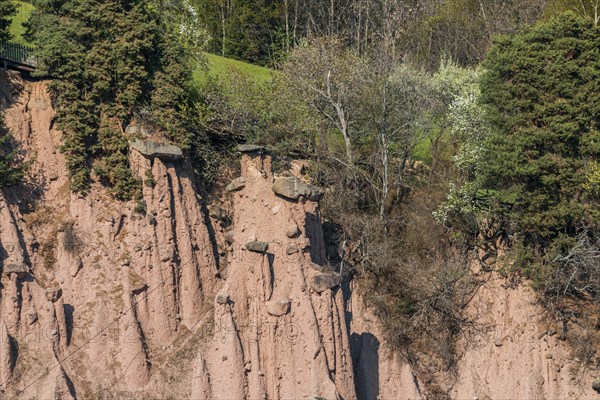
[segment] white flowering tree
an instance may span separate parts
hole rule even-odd
[[[484,143],[489,134],[489,130],[484,117],[484,112],[478,101],[480,93],[478,83],[479,74],[477,70],[460,68],[450,63],[444,63],[436,76],[440,92],[449,102],[448,110],[446,115],[451,137],[457,148],[456,153],[453,158],[454,165],[458,173],[458,180],[450,183],[446,200],[434,214],[437,221],[444,224],[452,214],[468,215],[477,212],[482,205],[477,196],[480,190],[477,180],[478,168],[481,164],[484,151]]]

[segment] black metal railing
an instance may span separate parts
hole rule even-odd
[[[34,68],[37,66],[37,62],[35,58],[32,54],[33,48],[23,45],[6,41],[0,41],[0,58],[9,62],[26,66]]]

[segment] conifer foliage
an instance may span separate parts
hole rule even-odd
[[[186,104],[191,72],[175,26],[169,26],[156,11],[152,4],[144,0],[111,0],[98,2],[91,0],[40,0],[29,24],[28,37],[35,45],[40,68],[39,73],[53,78],[50,88],[57,111],[56,117],[57,125],[64,133],[62,150],[65,155],[73,191],[85,193],[89,188],[92,169],[101,182],[109,186],[117,198],[126,200],[136,196],[141,186],[140,181],[132,176],[127,164],[127,135],[124,128],[135,118],[155,126],[163,138],[185,148],[188,141],[187,125],[179,117]]]
[[[561,259],[582,241],[582,234],[592,237],[600,231],[600,202],[590,183],[594,168],[600,158],[600,36],[600,30],[592,21],[568,12],[547,23],[541,23],[521,34],[499,39],[485,61],[486,72],[483,77],[481,91],[493,127],[482,167],[482,182],[493,198],[493,211],[508,223],[508,232],[518,250],[521,265],[528,269],[533,278],[548,282],[547,274],[557,273],[555,261]]]

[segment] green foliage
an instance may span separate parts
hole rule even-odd
[[[281,26],[282,22],[278,17],[278,2],[273,0],[196,0],[195,3],[201,23],[207,28],[211,38],[208,44],[208,51],[226,57],[247,61],[254,64],[267,65],[273,63],[273,44],[276,37],[275,33]]]
[[[586,181],[583,185],[583,188],[589,192],[593,196],[600,197],[600,163],[596,161],[592,161],[587,165]]]
[[[548,0],[544,12],[545,16],[550,19],[567,11],[570,11],[582,16],[593,19],[596,25],[598,24],[600,17],[600,1],[596,0]]]
[[[17,4],[12,0],[0,0],[0,41],[5,40],[9,40],[13,37],[10,29],[13,16],[17,13]]]
[[[205,27],[195,6],[193,5],[191,0],[173,0],[169,1],[155,0],[148,0],[157,15],[160,15],[161,19],[166,26],[173,27],[178,31],[181,44],[188,54],[195,59],[200,59],[210,37]]]
[[[19,161],[19,157],[11,136],[4,124],[4,116],[0,111],[0,188],[13,185],[21,181],[24,175],[26,165]]]
[[[229,67],[231,60],[219,58],[226,61],[219,73],[215,75],[211,72],[198,81],[194,99],[194,125],[199,128],[192,137],[191,148],[190,152],[196,174],[205,188],[209,188],[218,182],[220,169],[225,163],[234,168],[239,163],[232,151],[239,140],[246,140],[253,141],[256,136],[268,131],[273,128],[270,110],[272,106],[272,93],[269,85],[249,73],[250,69],[245,68],[250,65],[239,62],[234,63],[243,65],[241,69]]]
[[[122,129],[135,119],[155,128],[155,139],[171,141],[184,148],[189,146],[189,126],[186,118],[181,116],[189,103],[187,86],[191,80],[191,71],[188,67],[188,58],[175,27],[167,25],[146,0],[115,0],[99,3],[88,0],[68,0],[48,1],[42,0],[37,5],[29,24],[28,37],[36,46],[36,54],[41,66],[37,74],[54,77],[50,89],[57,109],[56,120],[59,128],[64,132],[62,150],[65,155],[73,191],[85,193],[89,187],[92,169],[101,181],[108,186],[118,199],[130,199],[138,195],[141,180],[133,178],[127,163],[127,136]]]
[[[33,12],[34,6],[30,3],[22,1],[16,1],[17,11],[13,18],[10,26],[10,30],[12,37],[11,41],[22,44],[28,45],[27,41],[24,39],[25,29],[24,23],[27,22],[32,12]]]
[[[487,109],[492,129],[479,174],[482,186],[494,190],[490,196],[494,214],[509,219],[507,230],[512,236],[514,243],[528,257],[521,257],[517,266],[524,266],[531,276],[543,278],[541,271],[556,271],[557,266],[551,262],[568,250],[574,238],[583,231],[598,231],[600,227],[600,203],[585,190],[590,184],[588,166],[593,166],[600,156],[600,39],[600,32],[591,21],[567,12],[547,23],[541,23],[519,35],[499,38],[485,61],[486,70],[482,78],[482,100]]]
[[[225,81],[230,73],[235,72],[245,75],[249,79],[259,84],[270,83],[273,79],[276,72],[267,68],[232,59],[227,58],[212,54],[206,52],[206,65],[202,64],[197,65],[194,74],[194,80],[198,85],[206,84],[209,79]]]
[[[144,182],[147,187],[154,187],[156,183],[156,181],[154,178],[152,171],[152,169],[148,168],[145,173],[146,178]]]

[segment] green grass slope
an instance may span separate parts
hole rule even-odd
[[[17,14],[13,19],[10,28],[10,32],[12,33],[14,42],[24,44],[28,43],[23,39],[23,35],[25,31],[25,29],[22,24],[23,22],[27,21],[34,8],[34,6],[30,3],[25,2],[21,1],[15,1],[18,5],[18,10]]]
[[[208,71],[202,64],[197,66],[194,72],[194,80],[198,83],[204,83],[209,77],[217,80],[223,77],[224,74],[229,71],[236,71],[245,75],[249,78],[257,83],[267,83],[272,81],[274,76],[275,71],[259,66],[240,61],[222,57],[217,55],[206,53]]]

